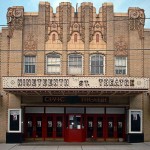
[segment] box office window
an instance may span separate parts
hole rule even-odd
[[[127,57],[122,56],[119,56],[115,57],[115,74],[119,74],[126,75],[127,73]]]
[[[93,54],[92,56],[91,54],[90,61],[90,66],[91,74],[94,75],[100,74],[104,74],[104,56],[99,54]]]
[[[46,58],[46,70],[47,74],[60,74],[61,69],[60,66],[60,55],[58,54],[48,54]]]
[[[36,61],[36,57],[34,56],[25,56],[24,59],[24,73],[30,73],[28,74],[32,73],[35,73]]]
[[[81,75],[82,73],[82,55],[78,54],[70,54],[68,58],[68,74],[77,74]]]

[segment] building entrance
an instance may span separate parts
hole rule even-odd
[[[50,139],[63,138],[64,130],[63,132],[64,126],[63,128],[64,122],[64,115],[55,114],[51,115],[53,114],[27,114],[25,117],[25,137],[26,139],[39,140],[45,140]]]
[[[125,138],[125,115],[113,114],[106,114],[102,115],[94,114],[26,114],[25,117],[25,137],[26,139],[37,140],[50,140],[59,139],[63,140],[67,142],[83,142],[89,139],[89,140],[92,139],[102,141],[118,141],[120,137],[123,141]]]
[[[114,115],[109,115],[105,114],[107,115],[87,115],[86,118],[86,134],[87,138],[91,138],[96,139],[107,141],[112,140],[118,140],[120,138],[125,139],[125,117],[124,115],[112,114]]]

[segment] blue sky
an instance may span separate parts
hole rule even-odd
[[[47,1],[51,3],[49,4],[53,7],[54,13],[56,9],[60,2],[71,2],[74,8],[75,7],[77,2],[79,7],[80,6],[82,2],[88,2],[90,1],[88,0],[0,0],[0,28],[1,30],[1,25],[6,25],[6,20],[7,22],[6,16],[7,10],[9,7],[16,6],[24,6],[24,10],[27,12],[37,12],[38,10],[39,1]],[[89,2],[92,2],[98,13],[100,7],[101,7],[104,2],[112,2],[114,6],[114,12],[128,12],[128,8],[131,7],[139,7],[145,10],[146,18],[147,18],[145,24],[145,28],[150,28],[150,0],[92,0]]]

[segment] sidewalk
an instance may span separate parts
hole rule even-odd
[[[123,144],[109,143],[90,144],[76,143],[68,143],[70,144],[64,143],[65,144],[60,143],[50,144],[38,144],[34,143],[26,144],[27,143],[19,144],[9,144],[1,143],[0,146],[0,150],[150,150],[150,142],[146,142],[144,143],[132,143],[134,144],[127,143]]]

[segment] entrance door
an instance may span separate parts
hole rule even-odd
[[[65,136],[64,140],[67,142],[84,142],[86,139],[85,135],[84,122],[84,115],[78,114],[68,114],[70,115],[66,115],[66,125],[65,132]]]
[[[94,114],[96,115],[87,115],[86,120],[86,128],[87,138],[98,139],[103,139],[104,137],[104,115],[98,115]]]
[[[43,136],[43,119],[42,115],[38,114],[39,115],[35,114],[37,115],[30,115],[32,114],[26,116],[25,127],[26,128],[25,131],[26,131],[25,134],[25,138],[31,138],[35,140],[36,139],[41,139]]]
[[[106,140],[113,140],[118,141],[119,137],[120,138],[124,139],[125,137],[125,123],[124,119],[125,121],[124,115],[107,115],[106,120],[106,133],[105,137],[106,135]]]
[[[53,138],[51,139],[59,138],[63,138],[64,123],[64,119],[63,115],[59,114],[61,115],[57,114],[58,115],[54,114],[56,115],[52,114],[50,114],[46,116],[46,120],[47,124],[46,127],[46,131],[47,135],[46,133],[46,138]]]

